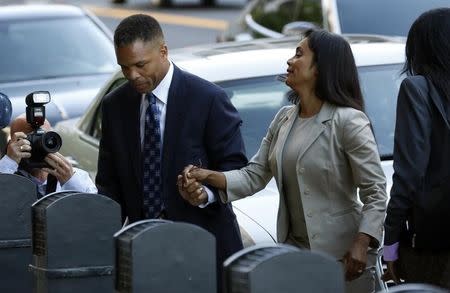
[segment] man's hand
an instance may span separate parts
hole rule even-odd
[[[359,232],[356,236],[350,249],[345,255],[343,259],[345,270],[345,278],[347,281],[351,281],[361,276],[365,270],[367,261],[367,251],[370,241],[370,236],[366,234]]]
[[[177,182],[178,190],[182,197],[192,205],[197,206],[204,204],[206,204],[208,200],[208,196],[202,184],[198,182],[195,178],[187,178],[184,173],[183,175],[178,175]]]
[[[203,186],[198,179],[192,176],[191,172],[199,168],[192,165],[188,165],[183,170],[182,174],[178,175],[177,184],[179,192],[184,199],[194,206],[198,206],[204,204],[206,204],[208,200],[208,196]]]
[[[22,159],[25,158],[30,158],[31,156],[31,147],[30,143],[26,138],[27,136],[22,132],[15,132],[17,133],[13,133],[12,137],[8,144],[7,149],[7,156],[13,160],[18,164],[19,164]]]
[[[63,156],[59,152],[55,153],[51,153],[46,156],[45,162],[50,165],[50,168],[43,168],[42,170],[56,177],[60,184],[61,185],[65,184],[74,174],[73,168],[70,162]]]

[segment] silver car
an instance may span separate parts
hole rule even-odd
[[[281,39],[262,39],[257,41],[210,45],[180,49],[170,52],[170,58],[181,68],[216,83],[225,89],[234,105],[238,110],[243,121],[242,130],[247,153],[249,157],[256,153],[273,117],[282,106],[288,104],[285,95],[289,88],[277,79],[278,75],[286,73],[286,62],[294,53],[299,38],[285,38]],[[368,114],[372,122],[386,176],[390,180],[392,173],[392,159],[396,98],[399,86],[403,77],[400,73],[404,59],[404,43],[387,41],[382,38],[349,38],[359,71]],[[94,179],[96,173],[99,142],[101,134],[101,101],[104,96],[126,80],[118,70],[101,90],[82,118],[63,121],[56,125],[56,131],[63,137],[63,145],[61,151],[64,155],[69,156],[82,168],[88,171]],[[276,221],[279,195],[273,179],[264,190],[253,196],[232,203],[234,207],[246,246],[256,243],[275,242],[276,236]]]
[[[99,19],[86,10],[73,5],[25,5],[0,6],[0,90],[11,98],[13,109],[13,117],[25,112],[25,96],[33,91],[43,90],[50,91],[52,102],[46,105],[46,116],[51,123],[82,115],[100,88],[117,68],[111,32]]]

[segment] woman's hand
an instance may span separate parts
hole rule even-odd
[[[364,272],[366,267],[367,259],[367,250],[369,246],[370,242],[370,236],[364,233],[359,232],[356,236],[349,251],[345,254],[343,260],[345,271],[345,277],[346,281],[351,281],[361,276]]]
[[[224,190],[226,189],[226,179],[224,174],[220,172],[210,170],[197,167],[192,165],[187,165],[184,169],[182,173],[178,176],[177,180],[177,184],[179,192],[183,198],[193,205],[198,206],[207,202],[208,196],[202,184],[208,184],[208,186],[213,187]]]
[[[387,266],[387,271],[383,274],[382,279],[385,282],[392,280],[396,283],[394,284],[400,284],[401,282],[399,278],[397,276],[395,268],[395,261],[388,261],[386,262]]]
[[[177,182],[178,190],[181,196],[193,206],[198,206],[207,202],[208,198],[207,194],[202,185],[200,181],[205,179],[206,175],[201,172],[195,172],[198,170],[208,171],[197,167],[192,165],[187,165],[184,169],[182,173],[178,175]]]

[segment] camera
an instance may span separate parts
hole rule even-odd
[[[62,140],[59,134],[53,131],[46,131],[40,127],[45,123],[45,104],[49,103],[51,99],[49,91],[36,91],[27,95],[25,99],[26,105],[26,120],[32,126],[33,131],[27,135],[27,140],[29,140],[31,144],[31,157],[27,159],[23,159],[21,162],[25,168],[30,169],[34,168],[51,167],[43,159],[48,155],[46,154],[58,152],[62,145]]]

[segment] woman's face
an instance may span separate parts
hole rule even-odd
[[[295,55],[289,59],[288,58],[287,65],[288,63],[286,84],[294,90],[299,89],[305,86],[314,87],[317,75],[317,71],[316,66],[313,61],[314,57],[314,54],[311,50],[308,43],[308,38],[304,38],[298,45],[295,52]]]

